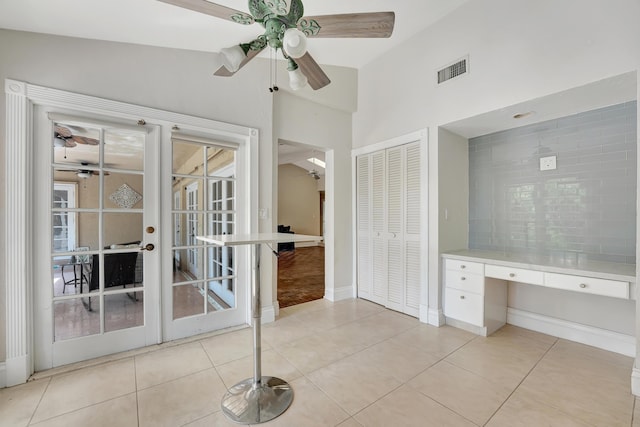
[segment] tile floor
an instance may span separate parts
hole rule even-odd
[[[292,383],[295,395],[293,404],[286,413],[265,426],[439,426],[640,426],[640,409],[630,391],[631,358],[508,325],[487,339],[450,327],[435,328],[360,299],[333,303],[320,300],[284,309],[276,322],[263,327],[263,374],[278,376]],[[37,374],[28,384],[0,390],[0,426],[231,426],[220,411],[220,401],[228,386],[252,375],[251,330],[243,329],[120,355],[108,361],[70,370],[59,369]]]

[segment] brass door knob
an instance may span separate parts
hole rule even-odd
[[[146,250],[147,251],[153,251],[155,248],[156,247],[152,244],[150,243],[143,246],[139,249],[142,251]]]

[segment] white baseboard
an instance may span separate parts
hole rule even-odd
[[[275,321],[276,315],[276,311],[274,305],[264,307],[263,305],[261,312],[261,320],[262,324],[270,323]]]
[[[631,382],[631,388],[632,394],[636,396],[640,396],[640,369],[635,367],[634,367],[632,371]]]
[[[334,302],[349,299],[355,298],[354,286],[350,285],[331,289],[325,287],[325,293],[324,298],[330,301]]]
[[[0,362],[0,388],[4,388],[7,386],[6,379],[6,363],[4,362]]]
[[[507,323],[517,326],[565,339],[581,343],[606,350],[618,353],[635,358],[636,354],[636,337],[581,324],[511,308],[507,308]],[[637,380],[640,387],[640,376]]]
[[[428,324],[439,327],[445,325],[445,317],[443,313],[442,309],[436,309],[420,305],[420,317],[421,321],[425,316]]]

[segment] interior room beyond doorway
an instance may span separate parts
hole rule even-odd
[[[278,158],[278,232],[314,235],[324,235],[325,165],[325,152],[317,148],[288,142],[279,141]],[[277,297],[281,308],[323,298],[325,293],[324,260],[324,248],[323,244],[310,246],[290,243],[279,245]]]

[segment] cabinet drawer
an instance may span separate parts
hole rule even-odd
[[[484,264],[480,263],[464,261],[451,259],[445,259],[445,269],[450,270],[475,274],[484,275]]]
[[[472,274],[467,272],[463,272],[451,270],[446,270],[445,285],[448,288],[453,288],[482,295],[484,294],[484,275]]]
[[[545,273],[545,285],[549,287],[580,292],[612,297],[629,299],[629,282],[620,281],[596,278],[552,273]]]
[[[447,288],[445,291],[445,316],[478,326],[483,328],[483,318],[484,314],[483,305],[483,296],[458,290],[457,289]]]
[[[485,276],[495,278],[537,285],[541,285],[544,283],[543,272],[502,266],[491,265],[485,265]]]

